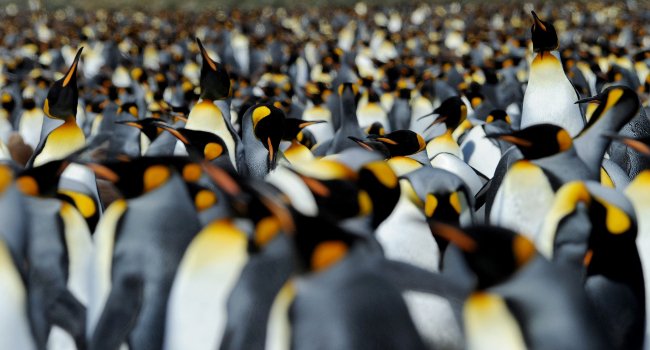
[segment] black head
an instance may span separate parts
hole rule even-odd
[[[572,139],[566,130],[558,126],[551,124],[538,124],[511,133],[495,134],[489,134],[485,137],[493,138],[497,138],[513,144],[521,151],[525,159],[532,160],[546,157],[569,150],[573,144]]]
[[[511,124],[511,119],[509,115],[503,110],[499,109],[498,109],[491,111],[489,114],[486,118],[485,122],[489,124],[494,122],[501,121],[502,121],[508,124]]]
[[[542,21],[537,15],[534,11],[530,11],[533,17],[533,24],[531,28],[532,39],[533,43],[533,48],[535,52],[546,51],[552,51],[558,49],[559,45],[557,34],[555,29],[553,25],[549,22]]]
[[[268,169],[271,170],[275,168],[280,144],[285,130],[285,115],[283,111],[271,104],[260,104],[251,108],[251,116],[253,124],[253,130],[256,137],[268,151],[268,157],[267,161]]]
[[[83,47],[78,50],[78,51],[72,64],[63,78],[54,82],[52,86],[51,86],[44,103],[43,109],[46,115],[52,118],[63,119],[74,118],[76,115],[78,99],[78,93],[76,73],[77,72],[79,60],[83,49]]]
[[[467,114],[467,108],[460,97],[456,96],[449,98],[442,102],[440,106],[433,111],[433,113],[438,115],[434,121],[432,125],[434,125],[443,122],[446,124],[447,129],[452,131],[458,127],[466,118]]]
[[[129,121],[117,121],[114,123],[126,125],[140,129],[142,133],[144,133],[150,141],[155,140],[159,134],[161,130],[157,124],[161,120],[157,118],[147,118],[143,119]]]
[[[203,46],[200,40],[197,38],[196,40],[203,58],[200,76],[201,95],[199,96],[203,99],[212,100],[227,99],[230,95],[231,82],[229,76],[223,65],[212,60]]]
[[[214,133],[198,130],[194,130],[183,128],[176,128],[164,122],[157,120],[154,125],[163,129],[164,130],[169,132],[182,142],[185,146],[190,156],[196,160],[199,161],[204,159],[210,161],[214,160],[224,155],[228,156],[228,150],[226,145],[222,138]]]
[[[432,225],[432,234],[440,236],[460,248],[469,267],[476,275],[478,284],[477,289],[482,290],[494,286],[505,281],[534,258],[537,254],[534,244],[527,238],[512,231],[494,226],[476,226],[462,229],[455,226],[441,223],[436,223]]]
[[[420,152],[426,148],[426,143],[421,135],[410,130],[398,130],[380,137],[370,136],[370,139],[383,143],[389,151],[391,157],[400,156],[408,156]]]

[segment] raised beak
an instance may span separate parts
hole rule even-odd
[[[534,25],[539,27],[541,29],[546,32],[547,31],[546,27],[542,22],[541,20],[535,12],[536,11],[531,11],[532,17],[533,15]]]
[[[217,67],[215,62],[210,58],[208,54],[199,38],[196,38],[196,41],[199,47],[199,48],[204,60],[204,63],[207,63],[210,68],[214,71],[217,71]]]
[[[77,69],[81,54],[83,50],[82,46],[77,52],[72,64],[69,69],[65,76],[62,86],[66,87],[72,79],[72,78],[76,76]]]

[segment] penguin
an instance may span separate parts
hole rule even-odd
[[[45,115],[41,109],[37,108],[36,102],[31,98],[30,98],[23,101],[23,111],[19,118],[18,131],[25,143],[30,146],[33,150],[37,148],[41,140],[41,131]]]
[[[533,47],[535,54],[530,67],[528,82],[524,96],[520,128],[524,128],[541,123],[550,123],[558,125],[566,129],[572,137],[577,135],[585,125],[585,121],[579,107],[574,104],[579,97],[564,72],[558,50],[559,44],[555,28],[550,22],[542,21],[533,10],[532,13],[534,23],[531,28]]]
[[[375,141],[378,141],[385,145],[390,157],[401,156],[407,156],[424,151],[426,147],[426,143],[421,135],[409,130],[396,130],[396,131],[383,135],[369,135],[368,138]]]
[[[51,86],[44,103],[43,110],[48,117],[55,119],[60,119],[65,122],[57,127],[48,134],[46,138],[42,139],[29,162],[27,166],[38,166],[57,159],[61,159],[84,146],[85,144],[85,136],[81,128],[77,125],[75,117],[77,112],[78,93],[76,73],[83,48],[79,48],[72,64],[63,78],[57,81]]]
[[[154,122],[158,121],[158,118],[152,118],[150,117],[137,120],[124,120],[116,121],[117,124],[121,124],[129,126],[136,128],[140,131],[139,146],[139,155],[142,156],[146,154],[148,148],[151,144],[158,136],[160,132],[160,129],[154,125]]]
[[[326,121],[322,120],[307,121],[293,118],[286,118],[284,124],[283,141],[287,141],[291,144],[282,151],[286,159],[291,163],[303,161],[308,161],[313,159],[313,155],[309,147],[308,147],[301,142],[305,139],[305,135],[303,132],[304,129],[316,124],[326,123]]]
[[[182,179],[170,165],[168,159],[140,158],[130,162],[98,164],[90,164],[91,168],[102,176],[115,183],[125,198],[119,199],[111,204],[100,221],[93,237],[96,252],[91,267],[93,279],[91,297],[88,309],[87,334],[89,349],[115,349],[126,343],[130,349],[163,348],[166,307],[169,293],[178,266],[185,250],[200,228],[197,212]]]
[[[536,252],[534,244],[523,236],[509,230],[492,226],[477,226],[460,229],[451,225],[438,224],[435,233],[449,239],[455,247],[460,248],[462,259],[456,263],[466,265],[475,277],[474,290],[465,301],[462,311],[467,347],[474,349],[506,348],[510,349],[575,347],[578,343],[586,349],[606,349],[611,347],[609,340],[605,335],[586,293],[579,281],[569,272],[545,259]],[[557,317],[558,311],[565,315],[560,326]]]
[[[225,110],[221,110],[214,101],[226,99],[230,96],[230,78],[224,66],[212,60],[200,41],[197,37],[197,41],[203,60],[201,68],[200,80],[201,90],[200,101],[191,109],[185,128],[193,130],[198,130],[211,132],[216,134],[222,138],[227,146],[231,160],[237,161],[237,170],[240,167],[239,162],[242,156],[243,151],[240,146],[241,142],[230,121],[229,108]],[[176,149],[180,148],[181,143],[178,141]]]
[[[463,155],[463,159],[474,169],[481,174],[488,178],[492,178],[503,153],[505,151],[503,143],[493,139],[486,138],[486,134],[505,133],[510,132],[511,124],[511,118],[505,111],[496,109],[490,112],[485,119],[485,124],[480,124],[472,127],[460,143],[460,148]]]
[[[91,260],[93,249],[90,231],[81,213],[69,202],[56,198],[58,181],[68,160],[56,160],[34,168],[25,169],[16,177],[16,185],[25,196],[25,202],[30,220],[27,237],[26,258],[29,263],[27,282],[29,286],[28,293],[30,322],[36,346],[40,348],[85,348],[85,332],[86,306],[89,301],[89,297],[87,268]]]
[[[380,123],[387,131],[391,132],[391,127],[386,110],[385,112],[380,103],[379,97],[371,86],[368,90],[368,99],[367,104],[363,105],[360,102],[357,112],[357,116],[360,128],[365,128],[376,122]]]
[[[245,164],[248,170],[248,174],[255,177],[262,177],[269,173],[276,167],[278,159],[284,157],[279,147],[284,133],[284,128],[285,116],[284,112],[272,104],[259,104],[249,108],[244,115],[242,123],[243,137],[243,141],[246,146],[245,155]]]
[[[284,245],[288,248],[288,240],[284,239],[282,219],[278,218],[265,205],[269,199],[247,188],[247,193],[256,198],[250,201],[244,200],[246,216],[252,220],[253,229],[250,235],[237,227],[233,217],[227,217],[215,220],[198,233],[187,249],[178,269],[169,299],[164,348],[172,349],[189,347],[220,348],[231,348],[242,342],[259,347],[264,338],[264,334],[260,334],[258,339],[242,339],[242,333],[265,331],[259,324],[246,325],[248,317],[265,317],[270,309],[273,298],[289,275],[291,264],[289,256],[281,258],[276,256],[278,247]],[[257,282],[250,279],[261,277],[259,273],[268,273],[268,268],[277,267],[278,271],[267,274],[265,280],[269,284],[264,288],[250,289]],[[259,310],[251,310],[255,302],[244,298],[259,295]],[[268,267],[259,266],[258,258],[269,263]],[[246,190],[237,183],[238,192]],[[228,193],[241,198],[242,193]],[[263,319],[250,320],[265,323]],[[263,305],[267,305],[266,314]],[[277,240],[286,242],[278,244]]]
[[[339,105],[335,107],[340,110],[340,127],[336,129],[334,137],[328,142],[317,145],[314,150],[315,155],[320,156],[342,152],[346,148],[356,147],[355,142],[349,139],[350,136],[359,139],[363,139],[364,135],[359,125],[356,112],[357,86],[350,83],[344,83],[339,86],[338,97]]]
[[[443,134],[435,137],[427,142],[427,154],[430,159],[443,152],[453,154],[462,160],[462,154],[456,140],[453,136],[454,131],[465,121],[467,114],[467,107],[460,98],[456,96],[447,99],[429,115],[438,115],[430,125],[431,126],[444,122],[446,130]]]
[[[411,90],[406,87],[402,82],[398,82],[398,88],[397,97],[390,110],[388,117],[389,122],[392,130],[400,130],[409,129],[410,125],[412,109],[410,104],[411,96]]]

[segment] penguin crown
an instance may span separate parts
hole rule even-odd
[[[537,15],[534,11],[530,11],[533,17],[533,24],[531,28],[532,39],[533,43],[533,48],[535,52],[558,50],[559,43],[556,31],[554,27],[550,22],[542,21]]]

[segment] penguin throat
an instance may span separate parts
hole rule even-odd
[[[38,166],[54,160],[62,159],[85,146],[85,136],[83,132],[76,123],[75,117],[67,117],[64,123],[50,132],[45,141],[45,144],[40,154],[35,159],[34,166]]]

